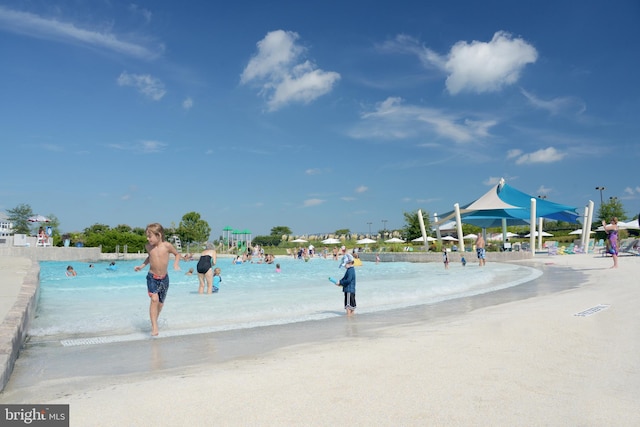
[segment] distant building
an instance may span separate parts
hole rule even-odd
[[[13,225],[9,220],[7,216],[4,212],[0,212],[0,236],[8,236],[13,234]]]

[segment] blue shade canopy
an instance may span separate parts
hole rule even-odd
[[[506,219],[507,225],[529,225],[531,213],[530,204],[533,197],[510,186],[502,181],[478,199],[460,208],[461,222],[485,228],[498,227],[502,225],[502,220]],[[579,215],[576,207],[556,203],[542,199],[536,199],[536,217],[564,221],[574,223],[578,222]],[[443,215],[436,224],[441,224],[455,217],[455,211],[450,211]]]
[[[577,212],[577,207],[570,206],[553,202],[538,198],[536,201],[536,216],[548,219],[577,223],[579,216]],[[498,196],[508,203],[526,208],[527,213],[530,217],[530,201],[533,197],[510,186],[505,183],[502,187],[498,186]]]

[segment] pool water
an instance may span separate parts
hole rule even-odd
[[[333,259],[313,258],[308,262],[283,257],[276,260],[282,271],[277,273],[275,264],[251,264],[233,265],[230,258],[219,258],[217,266],[222,269],[222,281],[219,294],[198,294],[198,275],[186,276],[186,271],[196,267],[197,261],[181,262],[181,271],[169,270],[170,287],[159,321],[161,337],[229,330],[316,320],[344,315],[342,288],[330,283],[329,277],[340,279],[344,272]],[[137,261],[118,261],[116,271],[107,270],[108,262],[90,264],[74,262],[41,262],[39,299],[37,312],[29,330],[31,343],[58,342],[65,346],[131,340],[147,339],[150,333],[149,302],[146,287],[146,271],[135,272],[133,267],[141,263]],[[441,263],[413,263],[399,262],[381,263],[365,262],[357,268],[357,312],[362,314],[435,303],[446,300],[470,296],[519,285],[539,277],[543,273],[533,268],[512,264],[491,263],[482,268],[469,264],[465,267],[456,263],[446,271]],[[65,270],[70,263],[77,272],[77,277],[66,277]]]

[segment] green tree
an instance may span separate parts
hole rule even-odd
[[[413,212],[405,212],[403,213],[405,220],[405,225],[402,230],[403,232],[403,236],[408,240],[412,240],[422,236],[419,219],[418,212],[417,210]],[[426,232],[429,234],[430,226],[429,213],[423,210],[422,215]]]
[[[272,236],[276,236],[280,237],[284,235],[288,235],[292,234],[292,232],[290,228],[286,226],[276,226],[271,229],[270,234]]]
[[[124,224],[120,224],[113,229],[115,230],[122,233],[130,233],[132,232],[132,228],[128,225]]]
[[[146,237],[138,234],[111,228],[110,230],[89,233],[84,235],[84,244],[89,247],[102,247],[102,252],[111,253],[115,252],[118,246],[121,253],[124,251],[125,245],[128,253],[144,252],[146,243],[147,243]]]
[[[252,244],[255,245],[259,245],[263,247],[274,246],[274,247],[278,246],[281,242],[282,241],[280,237],[276,235],[271,235],[267,236],[255,236],[252,240]]]
[[[190,212],[189,213],[184,214],[176,231],[183,243],[201,243],[207,241],[211,232],[211,228],[207,222],[201,219],[200,213]]]
[[[110,226],[105,224],[100,224],[96,223],[91,226],[84,229],[84,234],[87,235],[95,233],[102,233],[110,230]]]
[[[19,204],[18,206],[12,209],[7,209],[8,218],[11,223],[13,223],[13,230],[15,234],[30,234],[30,224],[28,218],[33,215],[32,207],[28,204]]]
[[[133,233],[138,235],[143,236],[146,238],[146,235],[145,228],[140,227],[136,227],[132,229],[132,231]]]
[[[335,231],[336,236],[337,235],[346,235],[350,234],[350,230],[348,229],[339,229]]]
[[[598,213],[599,221],[593,221],[598,223],[604,220],[608,222],[614,217],[617,217],[619,221],[624,221],[628,219],[621,201],[616,197],[609,199],[609,202],[604,202],[600,207]]]

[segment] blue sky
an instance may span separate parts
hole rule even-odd
[[[601,201],[596,186],[604,186],[603,198],[619,197],[630,217],[640,211],[640,87],[636,76],[640,63],[640,2],[567,1],[521,2],[506,1],[394,2],[332,1],[239,1],[233,2],[0,0],[0,127],[1,131],[0,212],[28,202],[36,213],[57,215],[63,231],[81,230],[93,224],[144,226],[149,222],[178,223],[185,213],[196,210],[212,226],[215,239],[225,225],[267,235],[273,226],[289,226],[295,234],[322,233],[347,228],[356,233],[403,227],[405,211],[445,212],[481,196],[502,177],[517,190],[582,209],[589,200]]]

